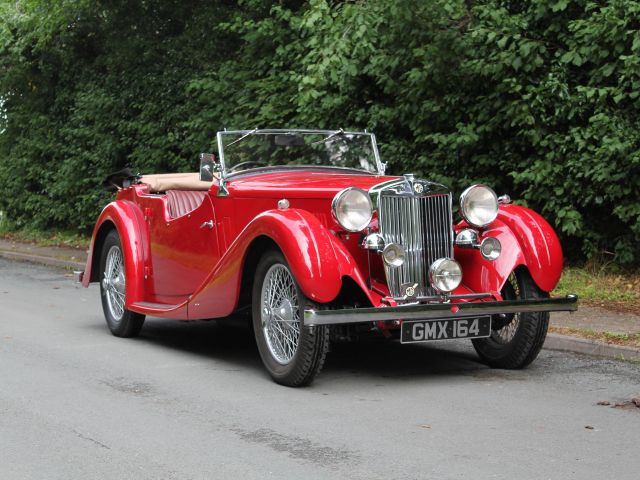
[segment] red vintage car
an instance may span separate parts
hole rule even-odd
[[[106,324],[115,336],[130,337],[139,334],[146,316],[193,320],[227,317],[243,309],[251,311],[256,342],[265,367],[276,382],[293,387],[310,383],[321,369],[331,340],[373,332],[404,343],[470,338],[481,359],[495,368],[523,368],[536,358],[546,336],[550,311],[571,311],[577,309],[577,297],[549,298],[561,275],[563,257],[557,235],[542,217],[526,207],[511,205],[508,196],[498,198],[491,188],[477,183],[460,194],[460,220],[454,223],[453,194],[447,187],[411,175],[387,176],[373,134],[366,132],[307,130],[258,129],[243,131],[222,131],[217,134],[218,154],[201,154],[200,173],[113,176],[109,183],[117,189],[116,199],[105,207],[96,224],[85,271],[80,275],[84,286],[99,281]]]

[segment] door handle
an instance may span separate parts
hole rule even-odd
[[[208,228],[209,229],[213,229],[214,225],[214,224],[213,220],[203,222],[200,226],[200,229]]]

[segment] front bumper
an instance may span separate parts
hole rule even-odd
[[[392,307],[379,307],[332,310],[319,310],[307,309],[304,313],[304,326],[332,325],[393,320],[413,320],[438,319],[471,317],[483,315],[504,314],[528,312],[577,311],[577,295],[568,295],[563,298],[482,302],[443,303],[433,304],[416,304]]]

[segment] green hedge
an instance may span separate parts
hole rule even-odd
[[[556,227],[570,256],[583,258],[610,252],[620,264],[640,262],[640,79],[640,1],[467,1],[377,0],[344,2],[251,0],[218,2],[165,0],[59,0],[3,2],[0,11],[0,207],[17,227],[89,229],[108,197],[97,187],[106,174],[127,164],[144,173],[193,169],[199,152],[214,149],[214,132],[221,128],[286,127],[367,128],[377,132],[382,154],[392,173],[410,171],[451,185],[458,193],[471,182],[485,182],[543,213]]]

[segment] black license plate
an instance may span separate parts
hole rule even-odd
[[[466,338],[477,338],[490,336],[491,332],[491,316],[483,316],[479,317],[475,317],[452,319],[436,319],[413,321],[403,321],[401,328],[401,343],[409,343]]]

